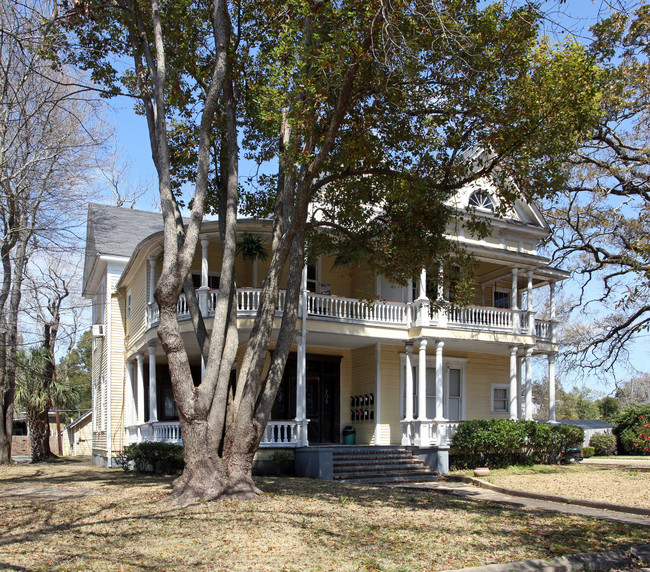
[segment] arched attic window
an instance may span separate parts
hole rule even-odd
[[[486,210],[493,211],[495,207],[494,202],[489,193],[484,190],[480,189],[475,191],[470,195],[468,203],[470,207],[473,207]]]

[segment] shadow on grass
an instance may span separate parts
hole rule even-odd
[[[493,562],[521,547],[528,557],[552,558],[562,554],[610,549],[615,546],[639,544],[644,536],[639,527],[451,497],[433,491],[375,487],[287,477],[258,477],[255,482],[264,493],[258,502],[229,502],[204,503],[185,508],[172,507],[160,501],[175,477],[131,474],[120,470],[58,465],[35,465],[13,477],[10,470],[0,473],[0,484],[69,485],[72,481],[100,485],[105,493],[86,502],[52,503],[15,498],[0,517],[0,553],[43,554],[42,561],[22,568],[5,556],[0,556],[0,568],[43,570],[80,567],[90,569],[107,565],[137,570],[190,569],[196,565],[216,564],[218,543],[229,544],[234,559],[239,549],[245,555],[246,548],[235,545],[239,534],[257,542],[261,531],[273,531],[299,539],[303,546],[339,554],[342,562],[359,562],[359,569],[398,569],[396,563],[403,559],[406,570],[422,559],[429,568],[446,568]],[[182,547],[176,554],[150,553],[146,544],[163,537],[170,547],[177,543]],[[202,564],[186,562],[202,549],[208,555]],[[287,562],[301,562],[304,553],[287,554]]]

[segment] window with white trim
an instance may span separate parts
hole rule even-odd
[[[510,389],[509,384],[492,383],[491,386],[491,411],[495,413],[509,413]]]
[[[475,191],[470,195],[468,203],[470,207],[472,207],[483,210],[494,211],[495,206],[492,198],[488,192],[482,189],[478,189],[480,190]]]
[[[462,358],[448,358],[443,360],[443,418],[453,420],[463,420],[465,416],[465,366],[466,360]],[[426,395],[427,419],[436,419],[436,379],[435,356],[427,355],[426,360]],[[418,407],[418,357],[416,351],[412,357],[413,377],[413,412],[415,418],[419,416]],[[400,354],[401,372],[400,380],[401,390],[400,406],[402,417],[404,419],[406,409],[405,354]]]
[[[132,297],[132,292],[130,289],[127,293],[126,298],[126,318],[129,319],[131,315]]]

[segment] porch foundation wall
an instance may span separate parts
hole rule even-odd
[[[410,450],[425,464],[432,470],[440,474],[445,474],[449,472],[449,447],[411,447]]]

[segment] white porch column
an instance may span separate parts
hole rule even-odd
[[[418,421],[423,421],[419,425],[419,439],[417,443],[420,447],[425,447],[430,445],[430,441],[429,424],[427,423],[426,400],[426,354],[427,340],[423,338],[420,340],[418,360]]]
[[[149,362],[149,422],[154,422],[158,421],[157,414],[157,396],[156,373],[156,360],[155,356],[156,346],[152,343],[148,344]]]
[[[413,372],[412,359],[413,343],[408,341],[405,345],[406,351],[406,361],[405,384],[405,421],[413,421]]]
[[[134,425],[134,419],[136,411],[135,394],[133,386],[133,382],[135,378],[133,374],[134,365],[135,365],[133,361],[127,361],[125,371],[126,369],[125,392],[125,409],[126,427]]]
[[[556,423],[556,393],[555,370],[555,366],[556,354],[552,353],[548,355],[548,366],[549,388],[549,421],[552,423]]]
[[[427,340],[423,338],[419,342],[418,365],[418,420],[427,420],[426,411],[426,354]]]
[[[556,313],[556,303],[555,292],[556,286],[555,282],[550,282],[550,298],[549,303],[550,317],[551,339],[551,343],[557,343]]]
[[[528,270],[527,275],[528,280],[527,285],[527,301],[528,323],[529,329],[528,334],[532,336],[535,335],[535,314],[533,300],[533,270]]]
[[[299,425],[300,431],[298,446],[308,446],[307,427],[309,420],[306,419],[306,361],[307,329],[306,325],[307,315],[307,298],[308,294],[307,285],[307,265],[304,265],[301,280],[301,288],[302,292],[301,301],[301,327],[296,334],[297,348],[296,396],[296,421]]]
[[[145,418],[144,399],[144,380],[143,367],[144,355],[141,353],[136,354],[137,374],[137,423],[141,424],[146,422]]]
[[[444,382],[443,359],[443,353],[444,341],[437,341],[436,344],[435,369],[436,373],[436,414],[435,421],[445,421],[444,412],[444,402],[443,398]]]
[[[422,267],[419,283],[419,293],[417,301],[416,327],[426,327],[430,325],[429,299],[427,298],[426,291],[426,286],[427,278],[426,269]]]
[[[532,358],[533,348],[529,348],[526,350],[525,365],[526,369],[525,376],[525,420],[532,420],[533,416],[532,406],[533,408],[532,397]]]
[[[514,333],[520,333],[520,319],[518,309],[518,268],[514,267],[516,268],[512,268],[511,298],[511,309],[513,312],[513,325]]]
[[[201,269],[201,282],[200,286],[203,290],[208,288],[208,277],[209,273],[208,258],[208,250],[209,240],[206,238],[202,238],[201,241],[202,254]]]
[[[209,240],[206,238],[201,238],[201,250],[202,254],[201,265],[201,283],[197,293],[198,302],[201,313],[204,317],[208,315],[209,308],[208,299],[209,294],[208,279],[209,272],[208,257],[208,250]]]
[[[405,414],[401,424],[402,428],[402,445],[413,445],[411,438],[412,433],[411,430],[413,419],[413,378],[412,359],[413,343],[409,341],[405,343],[406,354],[405,359],[405,394],[404,398]]]
[[[518,347],[512,346],[510,349],[510,402],[509,406],[510,412],[510,420],[516,420],[519,416],[518,398],[517,369],[517,357]]]

